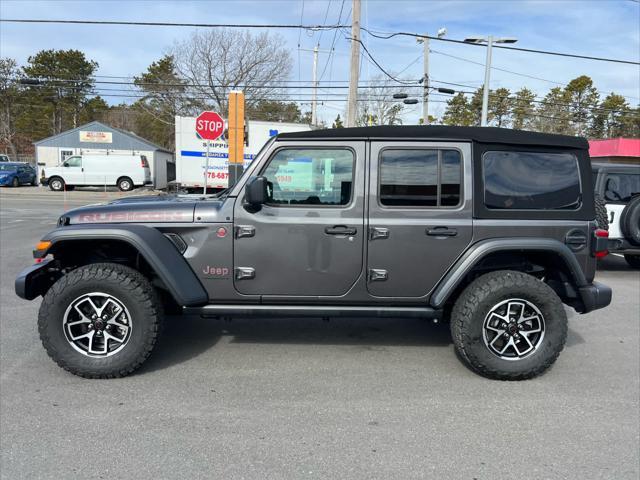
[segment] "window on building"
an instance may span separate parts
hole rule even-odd
[[[351,200],[353,180],[354,155],[351,150],[338,148],[332,149],[312,149],[286,148],[278,151],[272,158],[263,174],[267,179],[269,187],[269,204],[280,205],[347,205]]]
[[[485,192],[484,199],[486,207],[494,209],[519,209],[530,210],[575,209],[581,204],[581,189],[578,165],[576,156],[569,153],[490,151],[483,155],[483,171]]]
[[[460,151],[454,150],[429,149],[384,149],[380,155],[380,204],[387,206],[439,207],[450,207],[459,205],[461,200],[461,174],[462,168]]]

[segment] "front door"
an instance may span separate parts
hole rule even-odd
[[[235,287],[241,294],[271,296],[340,296],[346,294],[360,276],[363,268],[364,218],[365,159],[364,142],[347,141],[339,142],[306,143],[301,145],[278,146],[268,154],[269,160],[258,174],[267,178],[269,189],[269,201],[256,210],[250,208],[244,203],[242,193],[235,204],[234,259]]]
[[[394,144],[373,142],[371,148],[371,160],[372,164],[369,187],[369,230],[367,268],[369,293],[379,297],[423,297],[429,294],[449,268],[468,246],[472,238],[472,194],[471,175],[470,145],[466,143],[428,142],[398,142]]]
[[[85,183],[84,172],[81,156],[72,156],[67,158],[63,164],[64,168],[63,172],[64,176],[64,180],[66,184],[71,185],[81,185]]]

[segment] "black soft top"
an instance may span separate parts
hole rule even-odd
[[[589,145],[585,138],[491,127],[477,127],[443,126],[438,125],[430,126],[412,125],[408,126],[379,126],[313,130],[278,134],[278,139],[337,139],[348,138],[371,139],[392,139],[397,138],[449,140],[458,141],[472,141],[482,143],[520,145],[562,147],[588,150]]]

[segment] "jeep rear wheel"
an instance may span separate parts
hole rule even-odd
[[[103,263],[81,267],[60,278],[46,294],[40,307],[38,323],[41,340],[47,352],[57,364],[71,373],[88,378],[112,378],[126,376],[141,366],[150,354],[158,337],[162,316],[162,309],[154,289],[146,278],[131,268],[117,264]]]
[[[451,316],[451,328],[454,345],[461,358],[475,371],[486,377],[503,380],[520,380],[534,377],[544,372],[553,364],[564,346],[567,334],[567,319],[562,301],[550,287],[533,276],[514,271],[495,271],[479,277],[466,288],[455,303]]]

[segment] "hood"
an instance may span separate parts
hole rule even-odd
[[[196,204],[202,200],[198,198],[187,198],[174,195],[149,195],[143,196],[129,197],[115,200],[102,204],[89,205],[68,211],[60,219],[60,225],[99,223],[189,223],[194,221],[194,212]]]

